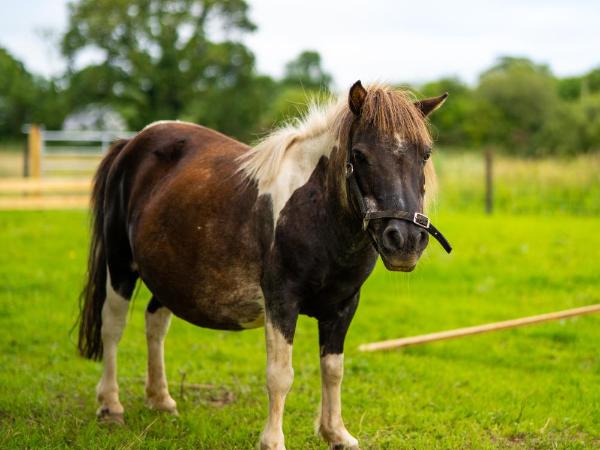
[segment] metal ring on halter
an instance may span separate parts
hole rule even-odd
[[[352,164],[349,162],[347,162],[346,165],[346,177],[350,177],[353,173],[354,169]]]

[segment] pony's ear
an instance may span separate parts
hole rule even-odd
[[[350,89],[349,94],[349,106],[351,110],[356,116],[360,116],[361,112],[367,93],[365,89],[362,85],[360,79],[354,83]]]
[[[420,110],[424,117],[428,116],[430,114],[442,106],[447,98],[449,94],[447,92],[439,96],[421,100],[414,103],[415,107],[416,107]]]

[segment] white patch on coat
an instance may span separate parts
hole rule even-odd
[[[280,213],[294,192],[298,189],[306,184],[322,156],[329,156],[335,144],[333,137],[326,132],[323,135],[303,141],[298,142],[291,145],[281,165],[279,176],[274,179],[268,186],[264,186],[262,191],[259,190],[259,195],[267,193],[271,195],[272,200],[274,225],[276,224]]]
[[[347,430],[343,422],[341,408],[341,385],[343,377],[344,354],[328,354],[321,358],[320,362],[321,370],[322,395],[321,406],[321,414],[319,419],[318,430],[319,434],[330,444],[331,448],[339,446],[346,448],[358,448],[358,441]]]
[[[337,141],[336,121],[346,106],[345,100],[323,106],[312,104],[305,117],[274,132],[240,158],[240,170],[244,171],[246,176],[257,181],[259,195],[270,195],[272,200],[274,225],[276,225],[280,212],[294,192],[305,184],[315,169],[321,157],[325,156],[329,157]]]
[[[97,398],[100,404],[98,415],[118,415],[123,414],[123,408],[119,400],[119,390],[117,380],[117,347],[126,325],[127,318],[127,314],[130,302],[115,291],[112,286],[109,273],[107,268],[107,274],[106,291],[107,295],[102,310],[102,327],[101,331],[103,346],[103,374],[97,386]]]
[[[146,310],[145,315],[147,348],[148,350],[148,359],[146,389],[146,394],[148,405],[153,409],[176,413],[176,403],[169,394],[164,362],[164,341],[169,328],[171,317],[171,313],[166,307],[161,307],[152,313]]]
[[[292,366],[292,345],[288,343],[282,333],[278,330],[267,320],[265,327],[265,332],[267,348],[267,387],[269,399],[269,413],[267,423],[261,437],[260,441],[261,449],[284,449],[284,437],[282,428],[285,399],[293,383],[294,373]]]
[[[394,136],[394,144],[392,148],[392,152],[397,155],[401,155],[406,153],[407,149],[405,145],[405,141],[400,134],[396,133]]]
[[[370,196],[365,196],[363,197],[365,206],[367,211],[377,211],[379,208],[377,202]]]

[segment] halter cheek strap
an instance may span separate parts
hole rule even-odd
[[[349,161],[351,153],[350,148],[347,155],[346,172],[346,176],[350,193],[358,205],[362,223],[363,230],[366,231],[371,220],[384,219],[382,218],[404,220],[412,223],[424,229],[440,243],[447,253],[451,252],[452,248],[448,241],[436,227],[432,224],[427,216],[419,212],[412,212],[388,210],[378,211],[368,211],[366,206],[365,201],[357,181],[352,163]]]

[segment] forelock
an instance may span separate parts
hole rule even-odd
[[[429,146],[432,141],[427,120],[415,105],[413,96],[409,91],[392,88],[384,85],[375,84],[367,87],[367,94],[363,104],[357,126],[366,129],[373,129],[379,134],[387,136],[398,136],[402,139],[418,144]],[[349,107],[343,117],[340,132],[348,132],[351,124],[356,120]]]

